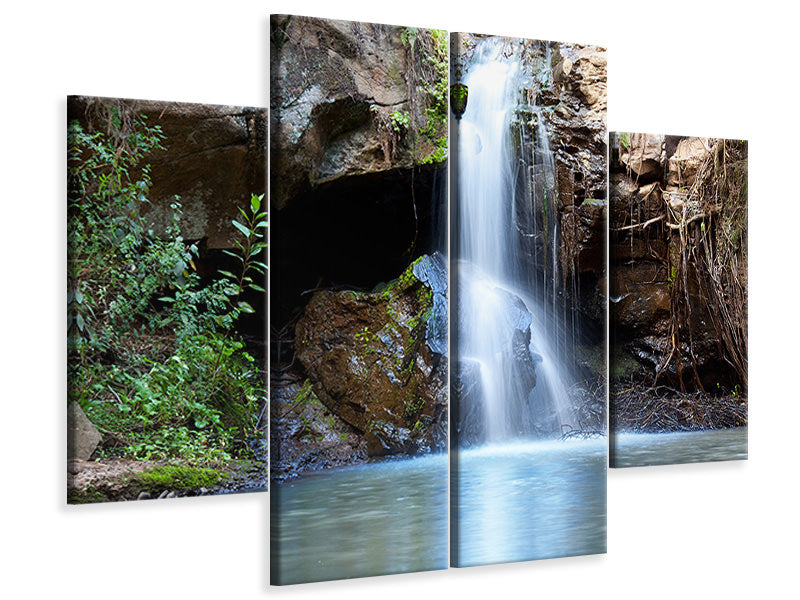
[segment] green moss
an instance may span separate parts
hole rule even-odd
[[[418,418],[425,405],[425,399],[421,397],[417,396],[412,398],[404,403],[404,418],[407,424],[410,424],[418,421]]]
[[[465,111],[468,99],[468,87],[462,83],[455,83],[450,88],[450,101],[453,112],[458,119]]]
[[[369,327],[365,326],[362,331],[354,335],[356,341],[366,344],[378,341],[379,339],[376,333],[370,331]]]
[[[431,67],[432,82],[420,77],[418,87],[425,95],[424,123],[418,129],[418,136],[414,144],[414,163],[419,164],[440,164],[447,158],[448,148],[447,127],[449,90],[448,85],[448,36],[446,31],[432,29],[418,31],[414,29],[414,38],[407,37],[410,43],[412,58],[414,58],[414,43],[418,35],[424,36],[425,42],[417,45],[424,51],[419,61]]]
[[[129,483],[150,493],[156,493],[168,489],[178,491],[196,490],[203,487],[211,487],[219,483],[223,476],[222,472],[214,469],[202,468],[180,465],[163,465],[131,476]]]
[[[399,278],[399,284],[403,290],[407,290],[414,285],[419,282],[413,272],[413,264],[407,268]]]
[[[394,308],[391,304],[387,304],[386,312],[391,321],[396,321],[398,320],[398,316]]]
[[[98,503],[108,501],[108,498],[103,494],[92,486],[89,485],[81,489],[73,489],[69,490],[67,500],[68,504],[74,505]]]

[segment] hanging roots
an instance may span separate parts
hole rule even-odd
[[[631,223],[613,231],[640,230],[647,242],[649,231],[658,228],[666,237],[669,251],[661,259],[666,267],[669,280],[671,318],[668,338],[670,345],[656,371],[653,386],[657,385],[660,377],[674,361],[682,393],[686,391],[683,371],[686,364],[690,365],[697,389],[703,391],[694,350],[693,329],[693,306],[698,304],[697,295],[692,302],[690,295],[698,294],[710,318],[720,356],[729,366],[746,393],[747,377],[747,141],[712,139],[709,143],[709,151],[699,165],[694,182],[688,189],[662,190],[662,205],[658,215],[631,215]]]

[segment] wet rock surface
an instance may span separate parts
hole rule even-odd
[[[301,379],[296,373],[273,379],[271,402],[271,436],[270,477],[272,482],[280,482],[297,477],[304,472],[355,464],[366,461],[368,457],[367,445],[362,435],[325,407],[313,391],[310,381]]]
[[[542,358],[530,351],[532,316],[521,299],[513,293],[495,288],[495,301],[503,304],[498,312],[506,317],[506,323],[499,335],[505,336],[505,344],[502,350],[503,375],[513,386],[520,398],[529,398],[536,385],[537,379],[536,365]],[[460,356],[455,364],[452,383],[458,403],[454,413],[458,443],[462,448],[485,442],[488,438],[487,424],[485,416],[487,411],[480,362]],[[520,423],[529,422],[534,415],[540,415],[542,411],[530,410],[524,404],[517,406],[508,405],[506,410],[519,412],[511,417]],[[466,320],[475,317],[463,310],[459,317]],[[545,423],[546,418],[539,422],[533,422],[534,429]],[[470,323],[462,323],[461,330],[466,331]]]
[[[435,303],[436,287],[443,296],[442,257],[421,257],[396,280],[381,290],[370,293],[322,291],[315,294],[297,325],[295,339],[297,355],[319,401],[336,416],[363,435],[370,455],[415,454],[444,450],[446,441],[447,379],[445,356],[433,349],[442,350],[442,329],[446,324],[446,318],[436,312],[446,305]],[[415,277],[415,270],[425,277],[425,282]]]
[[[296,363],[291,367],[273,369],[271,417],[271,478],[278,482],[296,477],[304,472],[360,463],[374,457],[397,455],[415,455],[445,450],[447,436],[447,271],[443,256],[436,254],[421,256],[395,280],[380,286],[374,292],[344,291],[319,291],[312,296],[295,328]]]

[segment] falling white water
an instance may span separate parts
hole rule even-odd
[[[520,238],[526,229],[536,230],[534,208],[538,200],[529,196],[523,208],[515,205],[516,154],[511,127],[514,111],[521,99],[521,66],[508,39],[490,38],[478,43],[464,81],[469,91],[467,107],[458,126],[458,215],[459,241],[458,294],[459,298],[458,349],[460,360],[478,364],[482,405],[483,442],[499,442],[541,434],[558,434],[563,426],[570,424],[568,395],[564,379],[565,369],[559,365],[550,338],[556,339],[553,315],[549,315],[536,298],[534,264],[519,258]],[[547,258],[555,268],[557,241],[554,228],[546,222],[540,226],[552,232],[547,244]],[[552,156],[546,136],[537,143],[541,161],[550,161],[550,169],[544,168],[545,175],[552,177]],[[550,203],[548,221],[554,222],[555,204],[552,197],[543,201]],[[555,306],[555,284],[551,280],[547,285]],[[542,190],[553,190],[553,183],[540,186]],[[537,119],[542,119],[541,113],[533,106]],[[535,371],[535,387],[529,375]],[[529,330],[530,342],[525,342]]]

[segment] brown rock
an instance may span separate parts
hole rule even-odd
[[[377,173],[409,167],[432,152],[433,148],[426,145],[425,136],[412,134],[427,123],[425,94],[421,85],[414,91],[414,103],[408,81],[418,69],[414,62],[422,59],[419,50],[416,55],[406,51],[410,42],[403,28],[369,23],[279,15],[273,15],[271,55],[271,165],[272,181],[271,200],[276,210],[282,210],[292,199],[321,184],[341,177]],[[394,123],[392,117],[399,114],[408,120],[405,126]]]
[[[666,162],[665,149],[665,135],[655,135],[634,133],[629,136],[629,148],[620,148],[620,161],[635,174],[640,176],[649,175],[660,175]]]
[[[694,183],[698,169],[703,160],[708,156],[709,152],[708,140],[704,138],[691,137],[682,139],[678,144],[674,155],[669,158],[668,167],[668,185],[678,187],[691,187]]]
[[[230,221],[238,216],[238,207],[248,208],[251,194],[264,194],[266,186],[266,110],[257,108],[134,100],[122,100],[123,104],[132,115],[144,116],[149,126],[160,126],[165,136],[165,150],[157,150],[141,158],[141,165],[150,164],[152,185],[148,193],[151,208],[144,214],[155,231],[164,231],[172,222],[171,205],[177,195],[182,206],[181,233],[185,239],[198,240],[205,237],[208,249],[233,247],[236,231]],[[69,115],[87,126],[104,131],[107,125],[98,121],[90,108],[94,102],[108,100],[86,97],[71,97],[69,103]]]
[[[621,327],[631,331],[664,333],[668,330],[670,311],[670,292],[665,270],[655,262],[642,260],[634,263],[619,266],[612,270],[610,285],[610,301],[612,320],[616,327]]]
[[[437,320],[434,314],[434,292],[414,275],[411,266],[399,279],[381,292],[368,293],[322,291],[313,296],[296,328],[297,357],[304,367],[318,399],[338,417],[365,434],[370,452],[374,454],[413,453],[444,449],[447,399],[446,361],[426,343],[428,330]]]

